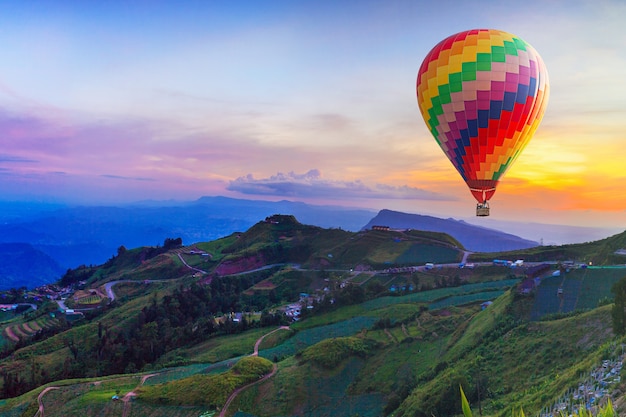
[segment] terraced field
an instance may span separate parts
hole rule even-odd
[[[537,320],[548,314],[567,313],[577,310],[592,309],[598,307],[599,301],[607,297],[611,300],[614,296],[611,289],[614,284],[626,275],[626,268],[587,268],[573,270],[561,276],[551,276],[543,278],[535,296],[535,300],[531,314],[531,320]]]
[[[53,318],[49,316],[44,316],[32,321],[11,324],[4,328],[2,335],[13,342],[17,342],[21,338],[28,338],[40,330],[53,328],[59,326],[60,322],[57,318]]]

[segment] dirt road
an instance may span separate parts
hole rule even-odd
[[[59,389],[59,387],[47,387],[40,393],[37,400],[38,400],[38,410],[34,417],[44,417],[44,412],[43,397],[48,391]]]
[[[219,417],[225,417],[228,409],[232,401],[236,398],[239,393],[248,388],[254,385],[262,382],[272,377],[277,371],[277,365],[273,363],[273,368],[271,372],[260,379],[243,386],[237,389],[231,394],[222,408],[220,412]],[[258,356],[259,347],[263,339],[267,336],[276,332],[280,330],[289,330],[289,326],[280,326],[280,327],[269,332],[265,334],[258,339],[255,344],[253,353],[248,356]]]

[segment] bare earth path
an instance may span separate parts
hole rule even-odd
[[[34,417],[44,417],[44,412],[43,397],[48,391],[53,390],[59,389],[59,387],[47,387],[40,393],[37,400],[38,400],[38,406],[39,404],[38,410]]]
[[[262,382],[272,377],[277,371],[277,365],[273,363],[273,368],[271,372],[260,379],[239,388],[231,394],[220,412],[219,417],[225,417],[229,406],[239,393],[248,388],[254,385]],[[144,384],[147,379],[158,374],[155,373],[142,376],[140,382],[135,389],[125,394],[121,400],[124,404],[122,417],[129,417],[131,409],[131,399],[136,396],[135,390]],[[48,391],[58,389],[60,387],[47,387],[39,394],[38,399],[39,408],[34,417],[45,417],[44,412],[43,397]],[[260,337],[255,343],[253,353],[249,356],[258,356],[259,347],[265,337],[280,330],[289,330],[289,326],[280,326],[280,327],[269,332]]]
[[[277,365],[273,364],[272,372],[266,375],[262,378],[256,381],[254,381],[237,389],[231,394],[222,408],[220,412],[219,417],[225,417],[228,409],[231,403],[236,397],[239,393],[248,388],[254,385],[262,382],[272,377],[277,371]],[[267,336],[276,332],[280,330],[289,330],[289,326],[282,326],[270,332],[265,334],[258,339],[255,344],[253,353],[249,356],[258,356],[259,347],[263,339]]]
[[[123,401],[124,405],[122,417],[127,417],[130,415],[131,405],[131,399],[136,396],[135,390],[129,392],[123,397],[121,401]],[[153,376],[158,375],[156,374],[149,374],[142,376],[142,377],[139,384],[138,385],[135,389],[136,389],[143,385],[147,379]]]

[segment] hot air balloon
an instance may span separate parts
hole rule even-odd
[[[488,29],[475,29],[454,34],[440,42],[428,53],[420,67],[417,78],[417,98],[420,111],[428,128],[445,154],[460,174],[477,202],[477,216],[489,216],[489,201],[494,194],[500,180],[528,143],[536,130],[544,114],[549,94],[548,76],[544,63],[535,49],[519,37],[503,31]]]

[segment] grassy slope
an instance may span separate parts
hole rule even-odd
[[[626,256],[622,255],[616,255],[615,251],[626,248],[626,232],[618,234],[598,241],[577,244],[573,244],[558,246],[540,246],[528,249],[508,252],[476,254],[471,255],[469,261],[490,261],[494,259],[523,259],[527,261],[545,261],[549,260],[560,261],[575,261],[587,263],[591,262],[595,265],[624,264],[626,260]]]
[[[347,406],[349,411],[381,410],[385,402],[418,380],[423,381],[404,402],[397,415],[409,414],[420,407],[427,390],[438,390],[452,371],[466,376],[472,381],[474,357],[481,357],[482,373],[489,376],[493,399],[485,401],[484,407],[495,414],[506,404],[524,401],[529,412],[574,383],[579,371],[588,370],[593,362],[600,360],[601,345],[611,338],[608,308],[553,322],[526,323],[508,328],[506,333],[497,335],[501,317],[513,311],[523,315],[529,306],[509,294],[501,297],[490,309],[480,312],[476,305],[465,307],[447,307],[444,312],[424,312],[422,308],[441,298],[465,291],[450,288],[400,297],[387,297],[342,309],[295,324],[297,333],[286,340],[284,335],[268,342],[266,357],[279,359],[279,373],[273,378],[243,395],[240,405],[249,411],[273,410],[285,413],[300,409],[309,409],[315,405],[307,393],[312,388],[322,400],[322,408]],[[432,234],[425,236],[412,232],[406,235],[383,232],[352,233],[299,226],[291,227],[261,223],[247,233],[196,246],[213,254],[212,262],[202,260],[203,265],[214,266],[222,259],[238,256],[238,251],[248,252],[279,240],[285,247],[296,248],[305,245],[313,263],[318,258],[342,267],[364,262],[376,265],[388,259],[398,259],[415,249],[415,245],[430,245],[448,250],[456,244],[452,241],[441,243],[432,242]],[[145,287],[145,292],[121,287],[121,305],[99,318],[108,327],[122,326],[155,296],[159,298],[190,277],[182,268],[175,254],[166,254],[141,262],[141,251],[131,250],[116,263],[95,273],[94,280],[185,278],[181,281]],[[163,359],[214,362],[249,352],[262,329],[234,336],[211,340],[202,345],[178,352]],[[332,336],[358,336],[370,346],[365,355],[347,355],[331,370],[302,359],[296,354]],[[30,353],[37,355],[41,363],[58,364],[70,355],[63,341],[67,337],[90,342],[98,330],[93,323],[74,327],[70,332],[19,351],[10,362],[4,360],[0,366],[25,366]],[[578,251],[593,250],[599,255],[623,244],[619,237]],[[486,269],[476,268],[468,277],[471,282],[483,280],[498,268]],[[206,370],[206,366],[189,367],[167,380],[177,380]],[[184,414],[165,408],[160,415],[156,406],[142,403],[153,416]],[[83,403],[97,403],[108,394],[81,394]],[[392,327],[372,330],[372,323],[389,318]],[[39,389],[24,398],[31,408]],[[448,363],[447,369],[435,370],[437,363]],[[17,409],[18,400],[8,400],[11,409]],[[60,414],[73,415],[68,408]],[[187,379],[188,384],[195,385],[195,379]],[[185,391],[185,383],[180,383],[179,389]]]
[[[470,359],[480,355],[483,359],[483,372],[490,376],[489,386],[500,389],[497,399],[485,401],[482,407],[494,413],[504,404],[523,402],[526,410],[531,411],[569,386],[574,386],[579,373],[598,361],[602,343],[611,337],[607,307],[581,315],[557,321],[525,324],[515,327],[504,335],[486,343],[485,338],[494,327],[498,318],[509,310],[514,298],[509,294],[498,299],[491,310],[480,311],[477,307],[451,307],[446,314],[424,312],[418,317],[413,317],[419,311],[417,304],[388,304],[369,311],[376,318],[395,318],[399,324],[389,329],[363,330],[359,325],[347,331],[370,345],[365,355],[346,355],[330,369],[317,365],[316,361],[289,355],[279,362],[279,371],[276,376],[242,396],[235,405],[258,416],[286,415],[298,409],[313,411],[316,405],[320,406],[319,410],[342,406],[365,413],[369,410],[382,410],[387,399],[413,379],[431,375],[434,366],[442,360],[456,365],[435,375],[432,382],[421,385],[407,398],[397,415],[411,415],[412,409],[419,408],[425,392],[438,389],[450,371],[471,374]],[[263,332],[256,330],[250,333],[224,339],[221,343],[206,344],[196,350],[198,356],[205,348],[216,360],[242,351],[249,352],[256,336]],[[82,398],[58,409],[70,416],[79,404],[91,404],[95,413],[107,393],[87,394],[90,390],[77,386],[73,391]],[[308,328],[304,326],[294,337],[301,337],[295,346],[315,346],[316,339],[323,343],[312,349],[317,355],[323,355],[325,339],[333,332],[320,327],[317,338],[307,336],[307,332],[317,331],[318,327]],[[206,378],[179,379],[186,376],[181,373],[177,383],[168,387],[174,392],[189,392],[200,397],[206,395],[192,388],[207,382]],[[154,416],[181,415],[164,405],[159,415],[157,405],[138,402]],[[319,324],[350,315],[350,307],[341,312],[318,318]],[[274,343],[291,342],[280,337]],[[316,392],[316,404],[310,393]],[[224,343],[233,347],[223,348]],[[126,390],[121,384],[117,389]]]

